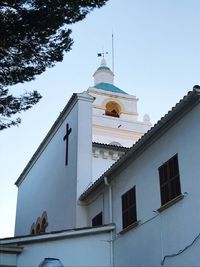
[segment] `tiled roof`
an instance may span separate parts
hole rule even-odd
[[[193,91],[189,91],[187,95],[185,96],[164,116],[148,131],[118,160],[106,171],[89,187],[86,190],[78,199],[83,200],[100,185],[104,183],[104,177],[108,177],[112,174],[119,168],[128,160],[132,159],[133,160],[144,151],[144,149],[150,145],[157,140],[158,134],[162,134],[166,130],[170,124],[174,122],[176,118],[181,118],[186,113],[182,111],[188,112],[197,104],[200,102],[200,86],[194,86]]]
[[[125,94],[127,95],[127,93],[122,90],[121,89],[117,87],[112,84],[106,83],[98,83],[100,84],[96,84],[94,87],[94,88],[101,89],[101,90],[108,91],[116,93]]]
[[[104,148],[111,149],[119,151],[123,151],[125,152],[130,148],[126,147],[120,146],[109,144],[100,143],[96,142],[91,143],[93,144],[93,148],[94,147]]]

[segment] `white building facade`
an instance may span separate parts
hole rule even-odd
[[[15,238],[0,239],[0,266],[38,266],[44,258],[55,258],[60,260],[64,266],[199,266],[200,231],[199,226],[200,217],[198,213],[199,207],[199,192],[200,126],[199,122],[200,106],[200,90],[197,86],[134,145],[130,149],[126,148],[136,141],[136,135],[141,136],[150,126],[149,116],[145,116],[145,121],[139,122],[137,118],[136,98],[128,96],[113,85],[113,75],[103,59],[101,66],[94,75],[95,81],[94,87],[81,94],[74,94],[69,102],[20,176],[16,183],[19,189],[16,222]],[[132,105],[125,101],[132,101]],[[130,137],[126,138],[129,131]]]
[[[79,227],[87,227],[88,218],[85,206],[77,202],[80,195],[104,172],[127,151],[126,146],[130,146],[137,140],[150,128],[151,124],[149,120],[145,122],[139,122],[137,119],[137,111],[136,98],[129,95],[120,89],[113,85],[113,73],[106,65],[105,59],[103,59],[101,65],[94,74],[94,88],[90,88],[85,92],[73,95],[66,106],[33,156],[18,179],[16,183],[18,187],[18,194],[15,231],[15,236],[27,235],[33,232],[40,232],[42,221],[44,218],[44,225],[48,223],[46,227],[46,231],[57,231],[61,229],[67,229]],[[112,109],[108,109],[110,113],[106,115],[107,109],[106,104],[113,103]],[[129,114],[125,114],[126,110],[135,111]],[[99,110],[105,114],[99,114]],[[119,110],[116,110],[116,104]],[[98,90],[95,86],[99,86]],[[129,135],[129,139],[125,138]],[[28,198],[28,201],[23,201]]]
[[[197,211],[200,207],[199,196],[199,164],[200,126],[197,122],[199,118],[200,110],[199,99],[200,101],[200,89],[195,90],[189,93],[175,108],[164,117],[134,146],[110,169],[102,175],[98,182],[98,185],[93,184],[81,197],[81,201],[92,202],[91,210],[93,206],[99,207],[99,211],[102,206],[102,199],[95,199],[97,195],[103,195],[103,199],[109,199],[109,194],[112,194],[110,209],[116,227],[113,240],[114,254],[114,266],[199,266],[200,257],[198,252],[200,248],[200,234],[199,223],[200,217]],[[131,206],[127,212],[135,211],[133,218],[128,217],[128,225],[124,226],[124,218],[127,219],[123,212],[123,198],[132,188],[135,192],[135,207]],[[110,212],[104,211],[105,215]]]

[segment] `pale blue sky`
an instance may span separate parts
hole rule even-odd
[[[115,84],[128,93],[135,95],[139,98],[138,107],[141,117],[147,112],[154,123],[174,105],[196,84],[200,84],[200,68],[199,64],[200,52],[200,0],[110,0],[105,7],[94,11],[83,21],[72,26],[74,42],[72,50],[65,55],[64,61],[29,83],[13,87],[12,91],[17,93],[26,90],[36,89],[43,95],[43,99],[31,110],[22,114],[22,125],[7,130],[1,131],[0,135],[0,219],[0,237],[13,235],[17,192],[14,183],[51,126],[66,104],[72,93],[86,90],[93,82],[92,75],[100,63],[96,55],[103,50],[111,52],[111,35],[113,29],[115,42]],[[111,67],[111,53],[107,58],[107,62]]]

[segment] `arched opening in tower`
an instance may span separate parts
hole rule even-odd
[[[105,115],[114,117],[118,117],[119,119],[120,115],[121,109],[118,103],[114,102],[115,101],[111,101],[107,103],[106,106],[105,111]]]

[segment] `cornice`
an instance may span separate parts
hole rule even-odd
[[[103,148],[93,147],[92,151],[94,159],[95,158],[111,159],[115,161],[118,160],[123,154],[124,156],[125,151],[110,150]]]
[[[136,96],[132,95],[128,95],[127,93],[127,95],[119,93],[114,93],[113,91],[113,94],[110,90],[109,92],[102,89],[97,89],[93,87],[89,87],[87,91],[88,91],[89,94],[90,92],[98,95],[104,95],[108,97],[119,98],[117,97],[121,98],[133,100],[138,101],[138,97],[137,99]]]
[[[104,225],[97,227],[87,227],[70,229],[57,231],[50,232],[46,233],[42,233],[38,235],[33,235],[19,236],[11,238],[0,239],[0,243],[1,247],[6,247],[7,245],[14,244],[22,245],[28,243],[26,244],[30,244],[40,242],[47,242],[53,240],[67,239],[68,238],[77,237],[87,235],[91,235],[101,233],[110,232],[116,229],[114,224],[106,224],[108,225]]]

